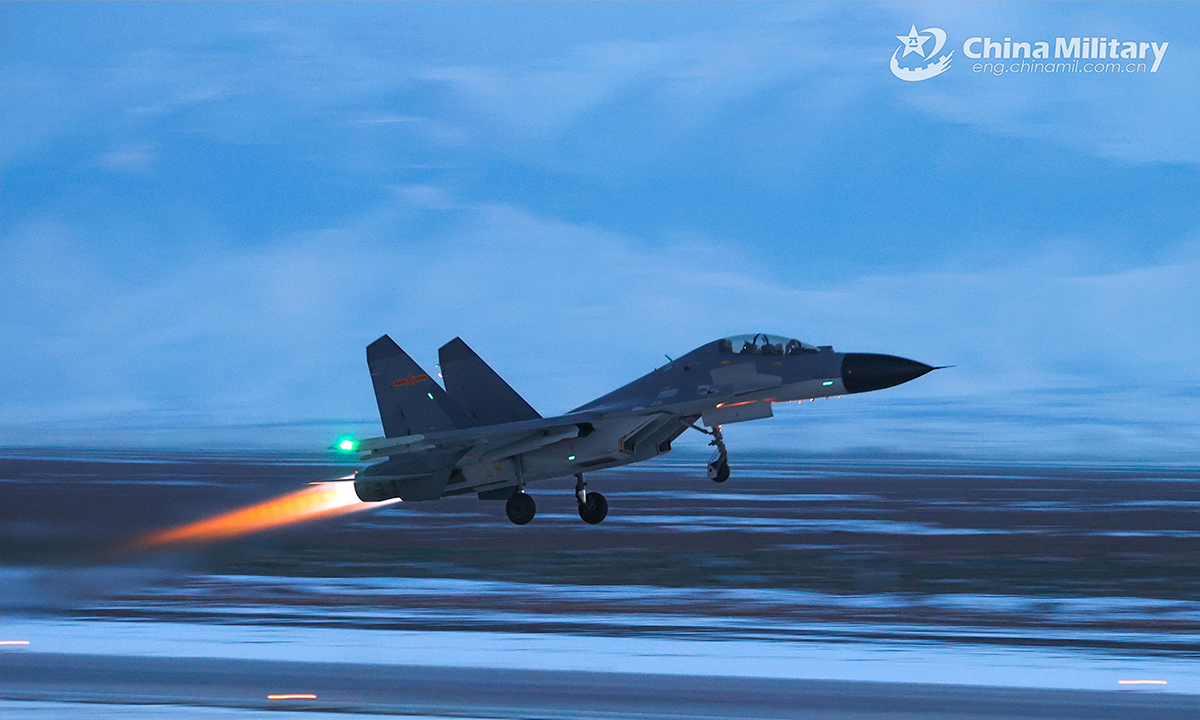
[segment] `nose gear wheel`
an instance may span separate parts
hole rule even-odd
[[[726,457],[722,456],[709,462],[707,468],[708,477],[716,483],[723,483],[730,477],[730,468]]]

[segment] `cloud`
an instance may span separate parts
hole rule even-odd
[[[563,137],[575,127],[622,121],[674,143],[704,132],[740,106],[764,93],[784,95],[803,89],[822,114],[860,102],[865,94],[863,84],[853,77],[868,61],[845,49],[862,43],[857,37],[846,42],[843,23],[818,9],[794,8],[786,12],[753,10],[745,13],[725,27],[695,27],[652,39],[609,39],[584,42],[554,56],[527,63],[509,61],[427,65],[420,71],[421,78],[446,88],[478,133],[477,141],[524,149]],[[637,107],[623,119],[609,119],[615,108]]]
[[[102,154],[97,163],[99,167],[108,170],[124,172],[143,173],[151,169],[155,162],[155,156],[152,147],[147,145],[129,145],[116,150]]]
[[[115,129],[171,114],[203,113],[204,122],[192,125],[235,142],[269,142],[282,120],[307,120],[316,116],[434,122],[455,128],[442,141],[457,142],[466,130],[477,144],[525,147],[560,136],[576,123],[596,123],[610,108],[634,105],[659,123],[662,136],[684,139],[763,94],[806,97],[808,114],[844,114],[874,104],[882,96],[898,99],[944,122],[971,124],[991,133],[1052,141],[1090,154],[1139,162],[1198,162],[1200,143],[1190,131],[1200,120],[1196,52],[1189,41],[1195,13],[1189,6],[1172,5],[1136,12],[1112,6],[934,5],[886,6],[884,15],[863,13],[847,6],[786,8],[751,6],[690,23],[668,23],[649,9],[631,7],[623,14],[590,20],[585,13],[567,14],[560,41],[526,50],[490,44],[468,25],[448,32],[443,45],[460,51],[412,52],[417,27],[447,25],[453,6],[379,13],[365,25],[359,17],[335,24],[306,12],[289,19],[231,10],[189,29],[188,39],[147,35],[129,46],[112,48],[81,74],[57,74],[19,59],[6,65],[5,97],[24,108],[19,118],[6,114],[5,152],[28,151],[54,133],[69,132],[80,115],[99,116]],[[1090,31],[1128,37],[1173,40],[1161,72],[1137,77],[1029,76],[990,78],[971,73],[965,57],[936,82],[898,83],[886,69],[893,35],[917,21],[946,27],[956,48],[969,33],[1046,37]],[[513,8],[495,19],[500,34],[527,23],[533,8]],[[638,21],[670,27],[661,33],[634,32]],[[270,114],[248,110],[250,104],[272,108]]]
[[[1200,354],[1200,341],[1188,329],[1200,324],[1200,255],[1186,253],[1175,263],[1088,276],[1036,261],[984,271],[881,275],[824,283],[819,278],[781,279],[767,256],[746,255],[717,240],[699,237],[640,238],[548,217],[511,205],[465,201],[440,187],[401,187],[385,202],[342,228],[288,235],[260,248],[212,249],[167,274],[150,271],[132,284],[106,271],[69,228],[25,227],[6,246],[4,388],[7,426],[104,417],[153,417],[182,426],[281,422],[323,417],[373,419],[374,408],[361,347],[387,331],[428,369],[436,363],[436,347],[460,334],[542,412],[560,412],[581,404],[710,339],[746,331],[771,331],[851,351],[880,351],[959,367],[887,393],[895,401],[922,403],[953,401],[955,423],[976,428],[1020,397],[1031,416],[1052,424],[1075,423],[1028,405],[1029,398],[1060,408],[1065,394],[1083,392],[1079,423],[1111,413],[1113,392],[1136,400],[1122,410],[1125,418],[1152,417],[1155,392],[1170,397],[1200,381],[1191,359]],[[894,411],[876,418],[885,429]]]
[[[146,31],[77,57],[6,61],[4,83],[3,389],[5,429],[82,422],[193,429],[314,420],[332,417],[374,421],[361,347],[388,331],[429,368],[441,343],[460,334],[541,410],[566,411],[713,337],[762,329],[848,350],[883,351],[960,367],[888,393],[902,402],[946,403],[979,433],[998,426],[1013,439],[1043,418],[1061,429],[1115,414],[1153,418],[1153,388],[1194,407],[1198,272],[1189,168],[1123,168],[1122,163],[1196,163],[1196,78],[1180,8],[1127,11],[1108,6],[887,6],[722,6],[684,18],[655,6],[470,8],[434,5],[379,8],[370,23],[307,7],[283,19],[236,7],[179,30]],[[926,83],[900,83],[886,69],[895,36],[913,23],[961,29],[1001,26],[1032,35],[1068,27],[1103,27],[1105,33],[1171,34],[1170,63],[1152,78],[982,78],[967,74],[958,56],[950,73]],[[883,438],[896,416],[875,398],[855,398]],[[468,12],[493,13],[494,25],[456,21]],[[1038,416],[1035,392],[1054,410]],[[321,440],[279,435],[300,446]],[[1025,410],[1003,415],[1015,397]]]
[[[891,93],[938,120],[972,125],[992,134],[1054,143],[1095,157],[1110,158],[1126,162],[1200,164],[1200,139],[1192,129],[1200,125],[1200,55],[1195,41],[1198,16],[1193,7],[1183,5],[1154,7],[1150,12],[1133,12],[1128,7],[1045,3],[1037,5],[974,4],[954,6],[940,3],[888,7],[897,27],[917,17],[945,29],[951,37],[946,47],[956,50],[953,68],[934,82],[897,83]],[[1162,65],[1155,74],[1009,74],[998,76],[971,71],[975,61],[962,55],[962,42],[971,36],[1012,37],[1016,41],[1047,41],[1053,46],[1055,38],[1094,35],[1137,41],[1171,42]]]

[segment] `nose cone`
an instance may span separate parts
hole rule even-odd
[[[928,373],[935,368],[922,363],[891,355],[858,353],[846,353],[843,358],[841,372],[842,382],[848,393],[857,393],[871,391],[890,387],[904,383]]]

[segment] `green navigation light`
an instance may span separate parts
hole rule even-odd
[[[334,447],[339,450],[347,452],[354,451],[357,443],[354,437],[350,435],[342,435],[337,438]]]
[[[575,455],[571,455],[568,457],[568,461],[573,461],[577,458],[576,457]]]
[[[830,386],[834,384],[834,381],[825,381],[821,384],[824,386]]]

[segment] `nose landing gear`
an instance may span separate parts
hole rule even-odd
[[[723,483],[730,477],[730,470],[727,450],[723,441],[720,426],[714,426],[711,432],[713,439],[709,446],[716,446],[717,450],[714,456],[707,465],[707,476],[716,483]]]

